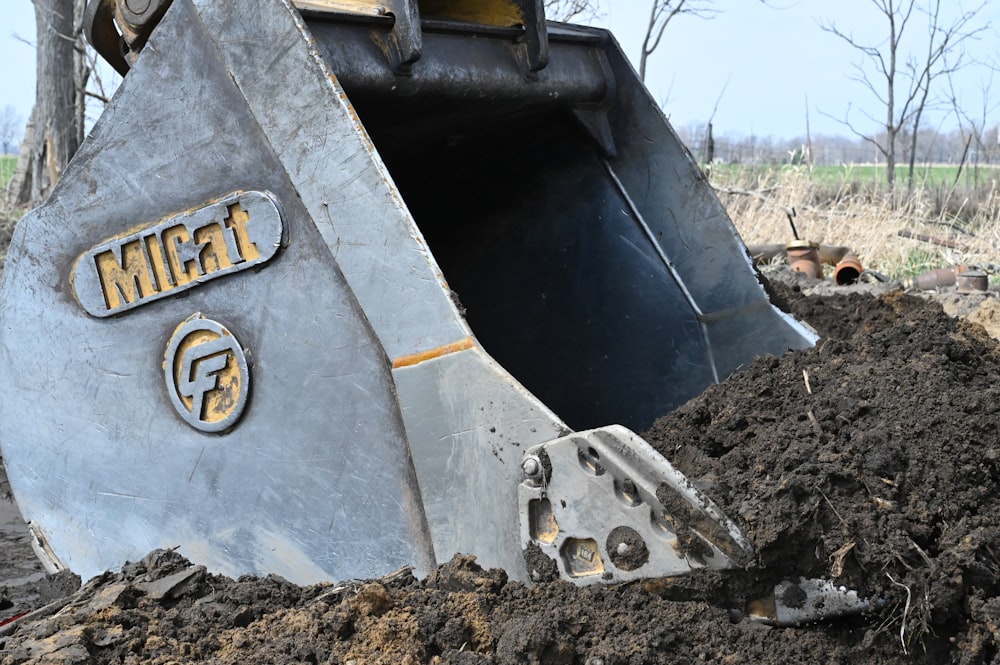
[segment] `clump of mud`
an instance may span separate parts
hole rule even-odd
[[[775,285],[781,301],[823,335],[816,348],[762,359],[660,420],[644,436],[727,512],[751,539],[757,554],[746,570],[700,573],[674,579],[580,589],[558,580],[525,586],[460,555],[419,581],[406,570],[380,579],[299,588],[278,577],[226,579],[163,550],[97,578],[38,618],[0,629],[0,663],[166,663],[198,660],[217,663],[527,663],[601,665],[652,663],[991,663],[1000,653],[1000,361],[996,343],[977,326],[948,316],[933,302],[893,292],[878,297],[856,294],[804,297],[799,289]],[[854,590],[869,603],[869,612],[795,627],[770,627],[747,618],[750,604],[774,594],[777,583],[818,577]],[[782,601],[801,602],[786,585]]]

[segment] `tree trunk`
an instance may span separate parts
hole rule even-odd
[[[885,153],[887,168],[886,176],[887,192],[890,198],[890,205],[894,210],[895,206],[894,186],[895,182],[896,151],[897,135],[900,127],[895,124],[894,95],[894,83],[893,76],[888,76],[887,103],[886,138]],[[894,67],[895,58],[894,51],[891,59]]]
[[[908,168],[908,181],[907,192],[908,198],[913,196],[915,166],[916,152],[917,152],[919,131],[923,112],[927,105],[931,83],[929,71],[922,79],[923,92],[920,100],[916,107],[913,122],[912,135],[910,138],[910,150]]]
[[[31,130],[27,132],[16,170],[23,175],[23,181],[16,184],[12,181],[8,191],[7,204],[13,207],[35,207],[48,196],[70,158],[78,148],[82,134],[82,114],[77,110],[83,95],[77,91],[78,59],[82,58],[82,49],[78,49],[77,27],[74,23],[75,0],[34,0],[37,31],[36,54],[36,99],[31,118]]]

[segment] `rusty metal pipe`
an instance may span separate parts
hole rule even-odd
[[[956,283],[957,274],[963,270],[965,266],[950,266],[950,267],[934,269],[910,278],[902,279],[901,284],[904,289],[923,290],[933,290],[944,287],[954,286]]]
[[[956,277],[957,292],[961,294],[982,293],[989,290],[989,279],[987,274],[981,270],[971,269],[967,269],[958,273]]]

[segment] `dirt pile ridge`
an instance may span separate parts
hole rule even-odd
[[[227,579],[173,553],[161,551],[96,578],[37,617],[0,628],[0,665],[31,663],[166,663],[200,661],[219,663],[545,663],[595,665],[654,663],[992,663],[1000,653],[1000,360],[996,342],[978,326],[946,315],[937,303],[891,291],[879,297],[853,293],[805,297],[798,287],[774,286],[779,300],[824,336],[815,348],[762,359],[660,420],[644,436],[737,522],[754,544],[757,556],[747,569],[620,585],[578,588],[561,581],[528,586],[509,581],[502,571],[480,569],[471,558],[459,556],[419,581],[406,570],[381,579],[298,587],[278,577]],[[776,583],[801,578],[824,578],[854,590],[871,602],[868,613],[792,627],[770,627],[747,618],[748,605],[773,593]]]
[[[982,659],[967,662],[990,662],[995,649],[994,617],[999,604],[1000,564],[1000,367],[996,343],[978,326],[950,318],[934,303],[893,292],[876,299],[857,295],[793,301],[793,309],[825,336],[815,348],[777,358],[766,358],[659,421],[646,436],[744,528],[758,550],[758,565],[768,583],[777,575],[830,578],[882,603],[877,618],[915,653],[933,653],[935,662],[946,662],[945,652],[982,653]]]

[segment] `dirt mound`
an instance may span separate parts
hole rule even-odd
[[[117,573],[107,573],[35,618],[0,628],[0,663],[161,663],[198,660],[220,663],[574,663],[594,665],[670,662],[990,663],[1000,654],[1000,362],[996,343],[979,326],[947,316],[938,304],[893,291],[878,297],[850,293],[805,297],[799,287],[774,286],[779,300],[824,336],[815,348],[756,360],[750,367],[660,420],[644,436],[723,508],[751,539],[757,555],[747,570],[700,573],[676,579],[579,589],[561,581],[528,586],[508,580],[502,571],[482,571],[471,558],[457,557],[419,581],[405,570],[382,579],[299,588],[277,577],[228,579],[210,574],[173,553],[159,551]],[[869,612],[795,627],[770,627],[747,618],[747,607],[774,594],[777,583],[819,577],[858,591],[869,603]]]
[[[790,629],[774,629],[745,620],[734,623],[733,612],[708,600],[668,598],[680,592],[649,584],[579,589],[563,581],[530,586],[509,582],[501,571],[482,571],[471,558],[457,557],[420,582],[406,571],[378,580],[299,588],[277,577],[229,579],[209,574],[171,552],[154,551],[143,562],[127,565],[121,573],[97,577],[71,598],[56,604],[56,614],[24,624],[3,646],[1,663],[172,663],[180,660],[225,663],[441,663],[632,664],[662,662],[774,662],[800,659],[818,646],[836,662],[857,662],[865,627],[841,628],[804,642],[811,633]],[[897,646],[891,656],[905,662]]]
[[[765,358],[656,423],[647,438],[740,523],[755,545],[765,586],[780,576],[827,577],[878,601],[880,609],[868,620],[895,639],[895,645],[942,663],[953,649],[988,663],[994,652],[993,616],[1000,603],[1000,560],[996,556],[1000,527],[1000,369],[996,344],[980,327],[946,316],[938,305],[893,291],[877,299],[852,295],[807,300],[791,298],[792,309],[825,336],[815,348],[777,358]]]

